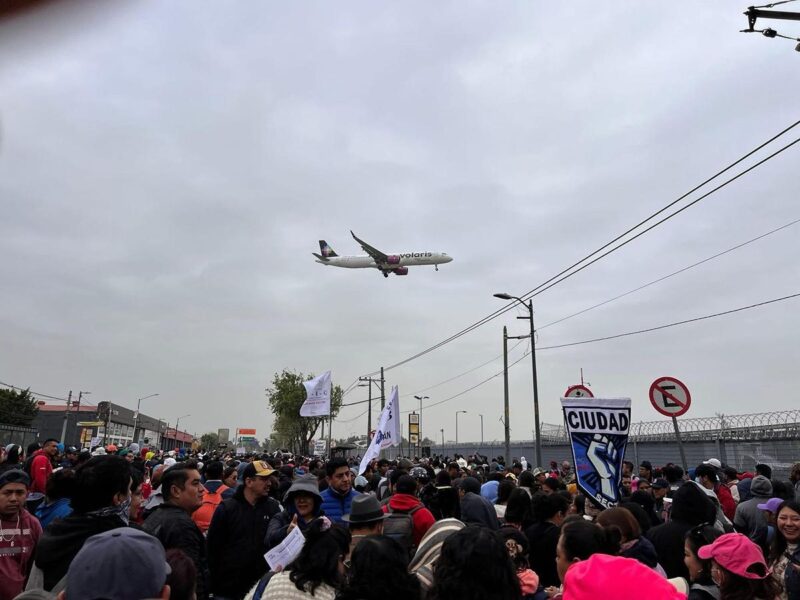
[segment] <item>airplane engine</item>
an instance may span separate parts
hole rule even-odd
[[[408,267],[398,267],[393,270],[393,274],[400,276],[404,276],[408,275],[409,270]]]
[[[389,255],[386,262],[391,265],[395,265],[400,263],[401,257],[396,255]]]

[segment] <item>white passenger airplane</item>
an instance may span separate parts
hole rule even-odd
[[[353,237],[367,254],[366,256],[340,256],[329,246],[325,240],[319,240],[321,254],[311,253],[317,258],[317,262],[324,265],[348,268],[375,268],[381,271],[385,278],[391,273],[400,276],[408,275],[408,266],[434,265],[438,272],[438,265],[451,262],[453,258],[442,252],[428,252],[384,253],[360,239],[351,231]]]

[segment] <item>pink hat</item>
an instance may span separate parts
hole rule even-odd
[[[699,548],[698,556],[703,559],[713,559],[723,568],[739,576],[750,579],[764,579],[769,573],[763,554],[759,547],[743,534],[735,533],[728,533],[719,537],[711,544]]]
[[[563,600],[595,600],[599,598],[612,598],[616,600],[640,600],[645,595],[650,600],[686,600],[686,594],[680,592],[667,580],[654,570],[633,559],[600,554],[595,554],[586,560],[575,563],[568,570],[564,579]]]

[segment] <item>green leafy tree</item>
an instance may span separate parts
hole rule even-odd
[[[209,432],[202,435],[200,439],[201,448],[202,448],[208,451],[215,450],[217,449],[219,442],[219,437],[217,433],[213,432]]]
[[[309,444],[316,434],[326,417],[301,417],[299,413],[302,405],[306,399],[306,394],[303,382],[313,379],[314,375],[307,375],[285,370],[280,373],[276,373],[272,382],[272,387],[266,390],[266,395],[269,408],[274,416],[273,435],[278,447],[291,449],[295,453],[308,454]],[[338,414],[342,404],[343,392],[340,386],[332,386],[331,411],[334,417]]]
[[[11,425],[24,426],[30,426],[38,412],[37,402],[29,390],[18,391],[9,389],[0,389],[0,423]]]

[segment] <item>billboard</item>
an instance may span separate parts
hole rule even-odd
[[[218,440],[220,444],[227,444],[230,440],[230,430],[227,428],[219,428],[218,431]]]
[[[239,436],[251,436],[255,437],[256,435],[256,429],[252,428],[253,429],[247,428],[241,428],[237,430],[237,432]]]

